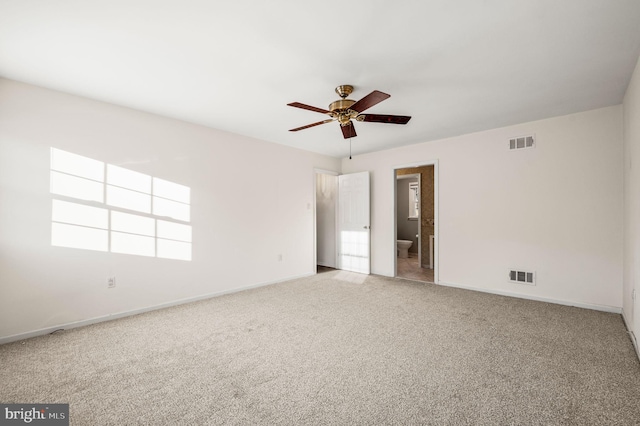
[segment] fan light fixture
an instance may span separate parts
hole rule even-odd
[[[290,106],[329,115],[332,118],[289,130],[294,132],[334,121],[338,121],[345,139],[349,139],[357,136],[352,120],[360,122],[374,122],[394,124],[405,124],[412,118],[409,116],[385,115],[375,114],[363,114],[364,111],[390,97],[388,94],[375,90],[360,100],[356,101],[346,98],[352,93],[355,88],[351,85],[339,85],[335,90],[341,99],[335,101],[330,104],[328,110],[311,106],[297,102],[286,104]]]

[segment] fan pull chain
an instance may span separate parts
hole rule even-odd
[[[349,138],[350,146],[350,154],[349,158],[350,160],[352,159],[351,150],[351,137]]]

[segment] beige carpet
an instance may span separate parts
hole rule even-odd
[[[0,403],[23,402],[70,403],[71,425],[136,425],[275,424],[300,425],[449,424],[631,425],[640,423],[640,366],[619,315],[504,297],[401,280],[334,271],[302,279],[0,346]]]

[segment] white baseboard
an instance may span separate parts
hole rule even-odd
[[[48,334],[58,330],[65,330],[89,325],[121,318],[170,307],[203,300],[256,288],[284,282],[291,280],[315,275],[317,273],[313,272],[296,276],[286,277],[278,280],[268,281],[241,287],[193,297],[181,299],[169,302],[137,309],[92,318],[68,323],[61,324],[36,330],[3,337],[0,337],[0,345],[3,344]]]
[[[640,347],[639,349],[637,338],[635,333],[631,326],[631,325],[626,316],[624,311],[623,309],[622,316],[623,320],[625,324],[627,331],[634,347],[638,358],[640,361]]]
[[[551,303],[600,311],[621,314],[622,312],[622,308],[618,307],[570,301],[559,299],[549,298],[512,292],[469,286],[439,281],[437,284],[440,285],[493,294],[518,298]]]

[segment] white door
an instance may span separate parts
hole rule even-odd
[[[338,183],[339,188],[338,209],[338,269],[352,271],[366,274],[370,274],[370,205],[369,172],[362,172],[352,174],[340,175]]]

